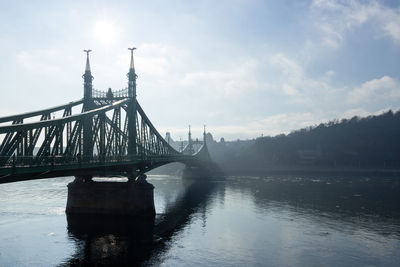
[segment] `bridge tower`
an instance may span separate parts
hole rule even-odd
[[[128,124],[128,155],[134,158],[137,154],[137,132],[136,128],[137,112],[136,87],[136,82],[137,76],[135,72],[133,52],[136,48],[127,48],[130,50],[131,54],[130,66],[128,74],[127,73],[128,79],[128,95],[131,100],[128,106],[128,114],[129,119]]]
[[[187,152],[189,155],[193,155],[195,151],[194,151],[192,138],[191,137],[191,127],[189,124],[188,139],[188,143]]]
[[[66,211],[68,215],[75,214],[107,214],[136,215],[154,217],[155,213],[153,185],[147,182],[144,174],[139,175],[136,171],[136,167],[132,163],[132,171],[127,170],[127,174],[129,182],[125,183],[117,182],[95,182],[91,180],[92,176],[84,174],[76,177],[75,181],[68,185],[68,197]],[[127,115],[128,119],[127,132],[128,138],[127,143],[127,154],[133,162],[138,153],[137,148],[137,115],[136,82],[137,76],[135,72],[134,64],[133,51],[137,48],[128,48],[131,52],[131,60],[128,75],[128,95],[129,101],[127,107]],[[92,76],[90,68],[89,55],[90,50],[84,50],[87,54],[85,73],[83,76],[84,82],[84,95],[83,108],[85,112],[97,108],[93,98]],[[83,156],[88,160],[92,158],[94,145],[93,138],[93,118],[89,116],[89,119],[84,119],[83,126]],[[100,149],[101,159],[104,157],[101,144]],[[100,134],[104,140],[104,129]]]
[[[203,142],[204,146],[207,146],[206,137],[206,125],[204,125],[203,138]]]
[[[94,78],[91,73],[90,63],[89,58],[89,53],[93,50],[83,50],[86,54],[86,63],[85,72],[82,77],[84,80],[84,111],[87,111],[93,108],[94,104],[93,105],[92,93],[93,89],[92,82]]]
[[[92,158],[93,152],[93,145],[92,140],[93,132],[92,127],[93,123],[93,119],[91,117],[83,118],[83,141],[79,145],[79,151],[80,151],[79,155],[83,161],[88,161]],[[86,54],[86,63],[85,72],[82,77],[84,80],[84,94],[83,109],[85,112],[94,109],[95,105],[93,99],[93,89],[92,82],[94,78],[91,73],[90,63],[89,58],[89,54],[92,50],[83,50]],[[91,177],[86,177],[89,178]]]

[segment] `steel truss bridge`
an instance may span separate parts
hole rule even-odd
[[[143,173],[160,166],[173,162],[181,162],[193,168],[207,168],[211,162],[204,136],[204,140],[200,149],[195,153],[190,133],[188,145],[181,151],[177,151],[162,137],[146,115],[136,98],[136,76],[132,47],[131,52],[131,61],[128,75],[128,88],[117,91],[100,91],[93,88],[92,83],[93,78],[89,61],[89,50],[84,50],[87,54],[85,72],[83,76],[84,82],[84,95],[83,99],[43,110],[0,118],[0,183],[64,176],[74,176],[84,181],[96,177],[126,176],[131,180],[139,179]]]

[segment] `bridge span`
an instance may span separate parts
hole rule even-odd
[[[102,91],[93,88],[89,54],[90,50],[86,50],[86,64],[85,71],[82,77],[84,81],[84,95],[82,99],[42,110],[15,115],[0,118],[0,183],[5,183],[54,177],[75,176],[75,183],[79,183],[82,189],[84,183],[94,184],[92,177],[116,177],[121,176],[128,177],[130,184],[145,184],[145,172],[168,163],[175,162],[182,162],[189,168],[195,170],[208,170],[212,164],[205,140],[205,131],[202,147],[195,153],[190,133],[187,147],[181,151],[176,150],[162,137],[146,115],[136,97],[136,83],[137,77],[134,65],[133,49],[132,47],[128,78],[128,86],[123,89],[114,91],[110,89]]]

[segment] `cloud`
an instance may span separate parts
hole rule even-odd
[[[282,53],[278,53],[271,56],[270,62],[273,66],[277,67],[281,70],[284,75],[292,79],[298,79],[298,78],[303,76],[304,72],[303,67],[302,67],[294,60]]]
[[[355,109],[351,109],[347,110],[340,114],[340,118],[347,118],[345,119],[353,118],[355,116],[362,116],[360,117],[369,116],[367,115],[371,114],[362,108],[353,108]]]
[[[8,88],[19,88],[16,90],[9,90],[8,95],[12,100],[15,95],[21,94],[29,97],[23,101],[18,102],[28,111],[31,108],[37,109],[50,104],[61,104],[76,99],[82,95],[82,76],[84,69],[85,60],[84,55],[79,53],[80,57],[69,54],[68,48],[63,48],[35,49],[27,49],[16,52],[13,56],[15,67],[8,72],[12,76],[18,75],[24,79],[17,79],[11,83],[4,81]],[[18,109],[17,113],[23,111],[16,103],[14,107]],[[77,64],[78,60],[80,60],[80,64]]]
[[[272,136],[284,133],[288,133],[295,130],[309,126],[318,124],[322,121],[328,121],[329,118],[325,117],[325,114],[308,112],[289,112],[285,113],[282,113],[266,116],[262,118],[250,121],[247,121],[240,124],[229,124],[207,125],[207,131],[211,132],[216,140],[223,137],[227,140],[234,140],[239,138],[243,139],[252,138],[263,135],[268,135]],[[161,132],[166,131],[170,131],[174,139],[176,139],[180,136],[185,138],[187,134],[187,128],[180,128],[169,128],[161,129]],[[201,138],[203,127],[192,127],[192,131],[194,138]]]
[[[29,51],[25,50],[21,51],[16,55],[17,63],[30,72],[39,73],[51,74],[52,73],[59,72],[61,67],[59,62],[57,61],[61,56],[60,51],[53,49],[46,50],[41,50]]]
[[[297,89],[296,89],[290,85],[286,83],[285,82],[282,86],[282,89],[285,94],[289,96],[299,95],[297,94],[299,93]]]
[[[258,127],[263,130],[268,134],[274,134],[287,133],[297,129],[313,125],[321,122],[326,119],[322,113],[317,114],[312,112],[291,112],[287,113],[282,113],[266,117],[250,124],[254,127]]]
[[[190,124],[198,125],[209,124],[209,129],[217,137],[224,137],[228,140],[284,133],[321,122],[349,116],[370,114],[371,108],[363,104],[369,101],[374,103],[382,99],[400,99],[400,86],[397,80],[388,76],[365,82],[351,91],[333,85],[331,78],[336,73],[331,70],[325,71],[325,75],[314,77],[308,74],[305,63],[284,53],[271,53],[261,57],[229,58],[221,64],[199,66],[191,50],[182,50],[171,45],[146,43],[138,46],[140,53],[134,58],[139,78],[138,96],[142,105],[157,127],[184,135],[187,129],[178,126]],[[53,51],[22,51],[17,55],[18,62],[26,69],[33,72],[53,73],[58,76],[62,74],[62,65],[57,61],[63,51]],[[94,74],[98,85],[103,80],[111,81],[114,76],[123,81],[129,62],[129,56],[125,52],[111,65],[97,63],[93,64]],[[174,99],[170,103],[179,103],[178,105],[168,104],[168,112],[160,112],[168,99]],[[375,109],[387,108],[381,101]],[[79,74],[85,60],[81,60],[82,64],[77,66]],[[53,65],[61,69],[50,71]],[[182,110],[190,110],[190,114],[182,113]],[[271,115],[272,110],[282,112]],[[347,96],[348,101],[343,101],[343,96]],[[188,64],[195,67],[187,68]],[[191,69],[201,69],[196,72]],[[81,92],[80,86],[76,89]]]
[[[169,59],[164,57],[150,57],[136,56],[135,60],[140,69],[140,73],[145,74],[149,74],[159,76],[166,76],[168,73],[168,71],[170,63]]]
[[[325,114],[321,113],[305,112],[289,112],[285,113],[282,113],[266,116],[260,119],[247,122],[240,125],[210,125],[207,129],[213,133],[216,138],[224,137],[227,140],[233,140],[239,138],[257,137],[263,135],[268,135],[272,136],[284,133],[289,133],[295,130],[309,126],[318,124],[322,121],[328,121],[329,118],[325,117]]]
[[[375,79],[368,81],[364,83],[359,87],[349,92],[347,98],[347,103],[351,104],[368,103],[373,101],[377,101],[379,99],[390,100],[390,99],[394,100],[400,98],[400,85],[399,81],[388,76],[384,76],[379,79]]]
[[[139,46],[136,54],[135,59],[137,63],[136,66],[139,72],[146,75],[150,75],[159,77],[164,78],[168,75],[174,74],[174,72],[182,70],[185,62],[189,59],[189,52],[185,49],[170,45],[159,43],[144,43]]]
[[[312,15],[316,20],[316,25],[323,34],[322,37],[323,43],[332,48],[338,48],[344,41],[346,33],[351,31],[356,28],[369,23],[373,23],[374,27],[369,27],[376,31],[374,38],[379,38],[382,36],[388,36],[395,44],[400,44],[400,8],[393,8],[385,6],[379,2],[375,1],[356,1],[358,0],[348,1],[318,0],[314,0],[311,6],[312,10]]]
[[[186,73],[182,81],[183,86],[198,88],[202,91],[207,91],[211,93],[229,97],[232,96],[237,96],[246,93],[260,90],[266,85],[255,76],[259,69],[258,61],[254,59],[248,59],[243,62],[241,62],[234,67],[227,69],[215,71],[203,71]]]
[[[333,87],[330,83],[330,77],[334,75],[334,71],[329,71],[323,76],[315,78],[307,74],[304,67],[294,59],[282,53],[278,53],[271,56],[269,60],[270,64],[276,70],[277,74],[274,78],[274,86],[280,90],[286,98],[287,103],[291,103],[318,107],[322,104],[325,105],[328,100],[332,98],[332,94],[336,95],[339,88]]]
[[[347,110],[340,115],[339,118],[344,118],[349,119],[355,117],[355,116],[360,117],[365,117],[373,115],[380,115],[389,111],[389,110],[393,110],[391,106],[388,107],[374,111],[375,112],[370,112],[362,108],[358,108],[352,109]]]

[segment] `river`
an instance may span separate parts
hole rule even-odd
[[[154,220],[138,220],[121,217],[77,216],[66,216],[67,185],[74,178],[68,177],[4,184],[0,184],[0,266],[52,266],[89,265],[196,266],[398,266],[400,259],[400,177],[347,177],[291,176],[229,177],[224,180],[201,182],[190,181],[175,176],[149,175],[148,181],[154,185],[155,204],[157,214]]]

